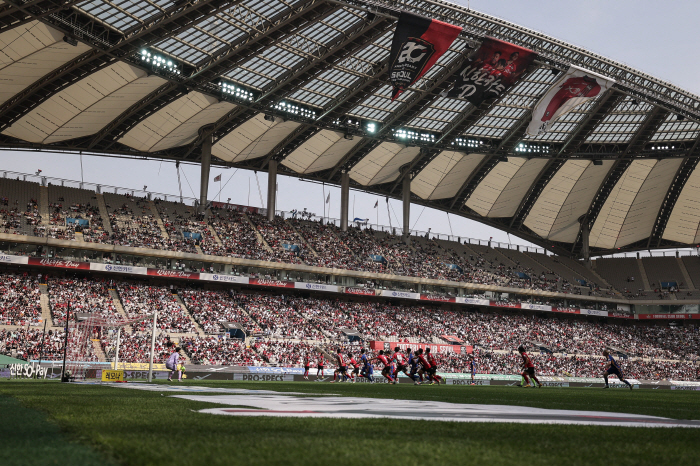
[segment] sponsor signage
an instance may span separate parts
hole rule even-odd
[[[520,308],[522,304],[518,303],[514,303],[505,301],[491,301],[490,300],[489,305],[493,307],[512,308]]]
[[[457,300],[453,297],[437,295],[425,294],[420,294],[420,300],[434,301],[441,302],[448,302],[453,303]]]
[[[582,308],[579,313],[585,315],[590,315],[607,317],[609,312],[605,311],[588,309],[584,309]]]
[[[637,318],[641,320],[656,319],[667,319],[674,320],[679,319],[677,320],[686,319],[700,319],[700,314],[639,314]]]
[[[371,289],[360,288],[346,287],[345,289],[345,293],[358,295],[371,296],[375,296],[375,290]]]
[[[120,370],[102,370],[101,380],[105,382],[121,382],[125,381],[125,372]]]
[[[489,306],[491,302],[487,299],[471,298],[463,298],[459,297],[455,299],[457,303],[469,304],[472,305]]]
[[[444,382],[448,385],[471,385],[482,386],[491,385],[490,380],[475,379],[472,383],[471,379],[459,378],[446,377]]]
[[[215,282],[226,283],[249,284],[249,277],[244,277],[222,274],[199,273],[199,280],[211,281]]]
[[[304,289],[318,291],[324,291],[337,293],[339,290],[339,286],[315,283],[295,282],[294,287],[298,289]]]
[[[394,348],[399,347],[402,351],[410,348],[414,350],[419,349],[430,349],[432,353],[467,353],[471,354],[473,350],[472,346],[453,345],[441,344],[418,343],[396,342],[374,341],[369,341],[370,348],[376,351],[381,350],[389,350],[393,352]]]
[[[420,299],[420,294],[413,292],[396,291],[388,290],[381,290],[381,296],[393,298],[412,299]]]
[[[552,310],[552,306],[539,304],[523,303],[521,303],[521,309],[536,310],[543,311],[547,311],[551,312]]]
[[[28,260],[29,258],[25,256],[19,256],[0,254],[0,263],[24,264],[28,264]]]
[[[233,376],[233,380],[243,381],[264,382],[285,382],[294,381],[294,376],[290,374],[256,374],[234,373]]]
[[[610,317],[617,318],[631,319],[634,317],[630,314],[627,314],[615,312],[609,312],[608,316]]]
[[[9,364],[9,374],[11,378],[24,378],[28,379],[37,378],[45,379],[48,371],[48,368],[40,366],[38,363],[25,364],[18,363],[14,364]]]
[[[147,276],[155,276],[168,278],[191,279],[199,279],[199,273],[186,272],[182,271],[174,270],[165,270],[148,268],[147,271]]]
[[[393,88],[392,95],[392,101],[424,75],[447,50],[460,33],[463,28],[446,23],[414,14],[407,11],[402,11],[399,16],[391,47],[389,61],[390,65],[389,76]]]
[[[51,267],[71,269],[80,270],[90,270],[90,264],[83,262],[76,262],[57,259],[48,259],[34,258],[30,257],[28,260],[28,265],[44,266]]]
[[[295,283],[293,282],[278,280],[271,279],[267,279],[251,278],[248,283],[252,285],[267,286],[276,287],[291,288],[295,288]]]
[[[579,309],[575,308],[554,307],[552,309],[553,312],[561,313],[578,314],[579,314]]]
[[[146,275],[148,269],[145,267],[141,267],[122,265],[106,264],[90,263],[90,270],[94,271],[98,271],[116,273],[136,274],[141,275]]]

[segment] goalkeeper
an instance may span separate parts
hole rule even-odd
[[[178,366],[181,348],[180,347],[176,347],[173,353],[169,357],[165,364],[167,369],[172,370],[168,377],[168,381],[172,382],[172,376],[177,372],[179,381],[182,381],[182,372]]]

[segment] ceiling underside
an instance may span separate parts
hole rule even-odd
[[[213,163],[265,171],[270,160],[278,160],[280,173],[335,184],[348,172],[353,187],[400,199],[403,176],[410,176],[412,201],[486,223],[564,254],[580,254],[583,247],[582,229],[589,229],[591,253],[688,245],[700,243],[700,123],[700,105],[695,95],[617,63],[527,29],[453,4],[429,0],[352,0],[126,1],[17,0],[0,2],[0,148],[151,157],[197,162],[203,139],[212,138]],[[441,97],[467,53],[488,35],[537,51],[537,63],[501,98],[476,107],[465,100]],[[463,32],[426,75],[392,103],[387,64],[395,22],[401,8],[464,27]],[[533,107],[557,78],[553,70],[564,71],[575,64],[616,80],[614,87],[562,117],[542,136],[530,137],[525,132]],[[144,50],[176,64],[174,68],[156,67],[145,61]],[[375,124],[375,132],[365,130],[368,123]]]

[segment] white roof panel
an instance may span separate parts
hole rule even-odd
[[[587,212],[592,200],[613,164],[613,161],[604,161],[602,165],[594,165],[591,161],[581,160],[568,160],[551,179],[545,187],[523,223],[539,236],[556,241],[569,242],[575,241],[579,230],[578,218]]]
[[[95,133],[137,101],[165,82],[163,79],[153,76],[147,78],[145,72],[124,63],[118,62],[105,69],[93,74],[56,94],[23,117],[6,130],[5,134],[31,142],[42,143],[49,143],[66,140]]]
[[[509,157],[509,162],[499,162],[479,184],[466,202],[467,206],[483,216],[488,216],[499,196],[503,191],[519,170],[528,161],[524,158],[516,157]]]
[[[306,141],[298,148],[282,161],[282,164],[290,168],[298,173],[310,173],[331,168],[346,154],[363,139],[357,136],[351,140],[345,138],[343,133],[336,132],[328,130],[322,130],[317,133]]]
[[[350,177],[359,183],[365,186],[379,184],[393,181],[397,179],[399,175],[399,168],[405,164],[409,163],[420,151],[420,147],[408,147],[400,144],[385,142],[377,147],[364,157],[361,161],[356,164],[350,172]]]
[[[237,127],[213,145],[212,154],[224,161],[233,162],[238,162],[265,156],[301,124],[291,121],[284,121],[278,118],[273,121],[264,120],[264,114],[260,113]]]
[[[72,46],[62,40],[63,34],[40,23],[32,22],[10,30],[0,35],[0,103],[6,101],[43,76],[76,57],[91,49],[82,43]]]
[[[441,151],[412,181],[410,190],[423,199],[442,199],[454,196],[468,177],[484,158],[483,154],[471,154],[467,155],[461,152],[451,151]]]
[[[533,159],[526,162],[517,172],[508,183],[492,207],[488,216],[496,218],[501,217],[512,217],[516,212],[521,202],[527,193],[532,184],[548,161],[547,159]]]
[[[663,235],[663,239],[680,242],[688,244],[696,244],[700,243],[700,165],[698,165],[690,175],[677,200],[668,221]]]
[[[154,151],[187,143],[189,139],[194,139],[200,126],[213,122],[228,111],[232,110],[235,106],[229,103],[219,104],[216,98],[193,91],[171,103],[150,116],[138,124],[119,141],[128,146],[141,151]],[[210,107],[213,107],[209,111],[205,111]]]

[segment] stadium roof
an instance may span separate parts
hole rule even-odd
[[[581,223],[589,226],[592,253],[686,245],[700,243],[700,123],[700,97],[598,55],[502,20],[440,0],[217,0],[5,0],[0,5],[0,148],[133,156],[199,161],[202,141],[213,137],[213,163],[264,171],[271,159],[280,162],[279,173],[336,184],[346,171],[354,188],[400,198],[402,176],[411,176],[412,201],[486,223],[564,254],[579,254],[582,248]],[[476,107],[464,100],[441,97],[466,54],[487,35],[537,51],[536,65],[505,95]],[[399,10],[407,10],[464,27],[461,35],[428,73],[392,103],[386,63]],[[615,86],[554,124],[551,131],[539,137],[525,136],[533,106],[556,78],[553,70],[566,70],[572,63],[616,80]]]

